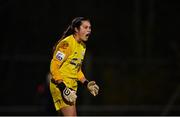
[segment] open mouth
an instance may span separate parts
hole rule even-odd
[[[85,37],[89,37],[90,35],[90,33],[89,33],[85,35],[87,36]]]

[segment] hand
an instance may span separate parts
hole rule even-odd
[[[75,103],[77,97],[76,92],[76,91],[69,89],[71,88],[66,87],[66,85],[62,82],[57,85],[57,86],[62,93],[63,100],[64,99],[66,100],[64,101],[71,103]]]
[[[66,87],[63,91],[63,96],[65,100],[71,103],[74,103],[75,102],[77,97],[76,93],[77,92]]]
[[[88,81],[87,87],[90,92],[93,96],[96,96],[97,95],[99,91],[99,87],[96,83],[95,81],[90,81],[89,83]]]

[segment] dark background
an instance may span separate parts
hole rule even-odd
[[[59,38],[74,17],[81,16],[86,16],[91,19],[92,27],[92,34],[87,43],[87,52],[83,67],[87,79],[91,80],[95,80],[100,87],[99,95],[96,97],[91,96],[85,88],[80,83],[79,88],[77,105],[78,115],[180,115],[180,101],[179,96],[180,87],[179,83],[180,71],[180,49],[179,45],[180,9],[180,3],[168,0],[102,0],[1,0],[0,3],[0,90],[0,115],[56,115],[51,96],[49,93],[47,75],[49,68],[50,58],[52,47]]]

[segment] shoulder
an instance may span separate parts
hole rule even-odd
[[[65,38],[60,41],[58,45],[58,48],[65,49],[70,48],[72,45],[71,38],[70,40],[69,36]]]
[[[65,40],[63,40],[58,44],[58,48],[67,49],[69,46],[69,42]]]

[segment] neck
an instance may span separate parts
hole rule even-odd
[[[82,41],[80,39],[79,36],[74,34],[73,36],[78,43]]]

